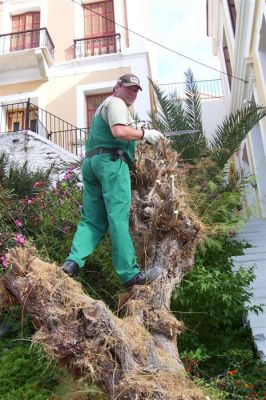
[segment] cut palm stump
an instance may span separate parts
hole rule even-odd
[[[132,174],[132,195],[131,230],[140,264],[145,269],[157,266],[164,268],[161,276],[149,285],[135,287],[121,295],[118,308],[120,312],[119,317],[111,312],[103,302],[94,300],[85,294],[80,284],[65,274],[57,265],[42,261],[35,255],[34,250],[18,248],[11,250],[8,255],[9,261],[12,266],[3,277],[0,283],[1,299],[1,307],[6,307],[13,303],[18,303],[24,312],[29,314],[38,329],[32,340],[43,345],[48,357],[54,357],[78,377],[97,383],[111,400],[137,399],[142,400],[199,400],[207,398],[187,377],[178,353],[177,338],[183,329],[183,324],[170,313],[170,300],[173,289],[180,284],[185,274],[193,268],[195,247],[200,235],[201,225],[186,203],[187,195],[184,190],[181,178],[183,171],[177,155],[172,149],[168,141],[164,141],[155,146],[140,146],[138,154],[136,169]]]

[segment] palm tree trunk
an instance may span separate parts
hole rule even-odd
[[[154,147],[145,145],[139,149],[137,169],[132,172],[132,198],[131,229],[140,263],[143,269],[157,265],[163,268],[163,274],[150,285],[136,286],[121,295],[117,309],[117,313],[113,314],[102,301],[96,301],[84,293],[80,284],[63,273],[58,266],[40,260],[31,249],[16,248],[10,251],[8,257],[12,266],[0,281],[0,306],[5,307],[11,302],[20,304],[22,310],[30,315],[38,330],[34,336],[33,341],[43,344],[47,355],[54,357],[76,375],[89,381],[93,380],[102,388],[108,399],[115,400],[137,399],[168,400],[188,399],[187,400],[207,399],[187,377],[178,353],[177,338],[184,328],[182,322],[176,320],[170,311],[170,302],[172,291],[182,280],[185,274],[193,267],[195,247],[200,233],[200,224],[185,203],[186,196],[178,182],[178,177],[181,173],[177,154],[172,151],[168,142],[163,142]]]

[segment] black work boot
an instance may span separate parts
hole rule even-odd
[[[156,279],[161,273],[162,272],[162,268],[156,267],[154,267],[144,272],[141,272],[136,275],[128,281],[124,283],[124,287],[127,288],[129,288],[135,285],[144,285],[149,283]]]
[[[74,276],[78,275],[79,271],[79,267],[77,263],[71,260],[66,260],[62,266],[63,271],[70,276]]]

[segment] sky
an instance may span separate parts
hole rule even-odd
[[[212,55],[212,39],[207,37],[206,12],[206,0],[146,0],[148,6],[151,29],[150,38],[186,56],[211,66],[219,70],[220,68],[217,57]],[[156,66],[153,72],[153,79],[159,83],[175,83],[185,81],[184,73],[190,66],[196,80],[204,80],[221,78],[219,73],[209,68],[204,67],[200,65],[152,44],[153,55]]]

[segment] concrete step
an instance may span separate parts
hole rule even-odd
[[[266,341],[266,327],[262,328],[256,327],[254,327],[253,331],[253,335],[254,339],[261,342]]]
[[[257,315],[254,313],[248,313],[248,317],[247,318],[252,329],[259,328],[263,333],[266,329],[266,325],[265,327],[266,321],[266,312],[262,313],[260,313]],[[254,335],[254,330],[253,333]]]
[[[259,253],[253,252],[255,253],[241,255],[237,256],[232,256],[231,259],[235,262],[239,263],[247,261],[254,262],[261,261],[265,261],[266,264],[266,251],[264,252]]]
[[[232,257],[233,266],[233,270],[237,270],[240,266],[247,267],[254,267],[254,272],[256,276],[254,280],[250,285],[250,289],[253,294],[252,298],[250,301],[249,306],[256,305],[262,305],[263,312],[257,314],[249,312],[247,316],[247,321],[251,329],[257,351],[261,359],[266,362],[266,218],[254,218],[249,220],[245,226],[240,230],[236,237],[237,240],[248,243],[252,246],[242,250],[244,254]]]
[[[260,274],[264,275],[265,272],[266,274],[266,260],[259,260],[253,261],[249,260],[245,259],[247,260],[234,261],[234,265],[235,269],[237,269],[242,266],[243,267],[248,269],[248,268],[252,267],[256,273],[256,274]]]
[[[256,276],[255,280],[250,284],[250,287],[253,292],[253,295],[256,296],[256,292],[255,291],[259,288],[264,287],[265,289],[266,285],[266,273],[262,272],[257,273],[259,272],[256,270],[255,269],[255,273],[259,274],[261,276]]]
[[[266,298],[266,292],[265,287],[259,286],[256,289],[256,293],[253,294],[253,298],[256,299],[258,299],[261,303],[262,301],[262,299]],[[266,301],[263,302],[266,304]]]
[[[251,240],[242,241],[243,244],[243,242],[249,244],[249,247],[246,248],[254,247],[256,248],[260,247],[266,249],[266,239],[264,238],[258,238],[251,241]]]
[[[266,224],[266,218],[249,218],[251,219],[247,220],[246,225],[245,223],[244,227],[246,226],[255,225],[253,224],[258,225],[262,224],[260,225]]]
[[[258,240],[264,240],[266,244],[266,229],[265,231],[255,232],[242,233],[236,237],[238,241],[243,242],[254,242]]]
[[[250,247],[246,248],[243,250],[245,254],[258,254],[262,253],[266,254],[266,251],[265,246],[260,246],[256,247]]]

